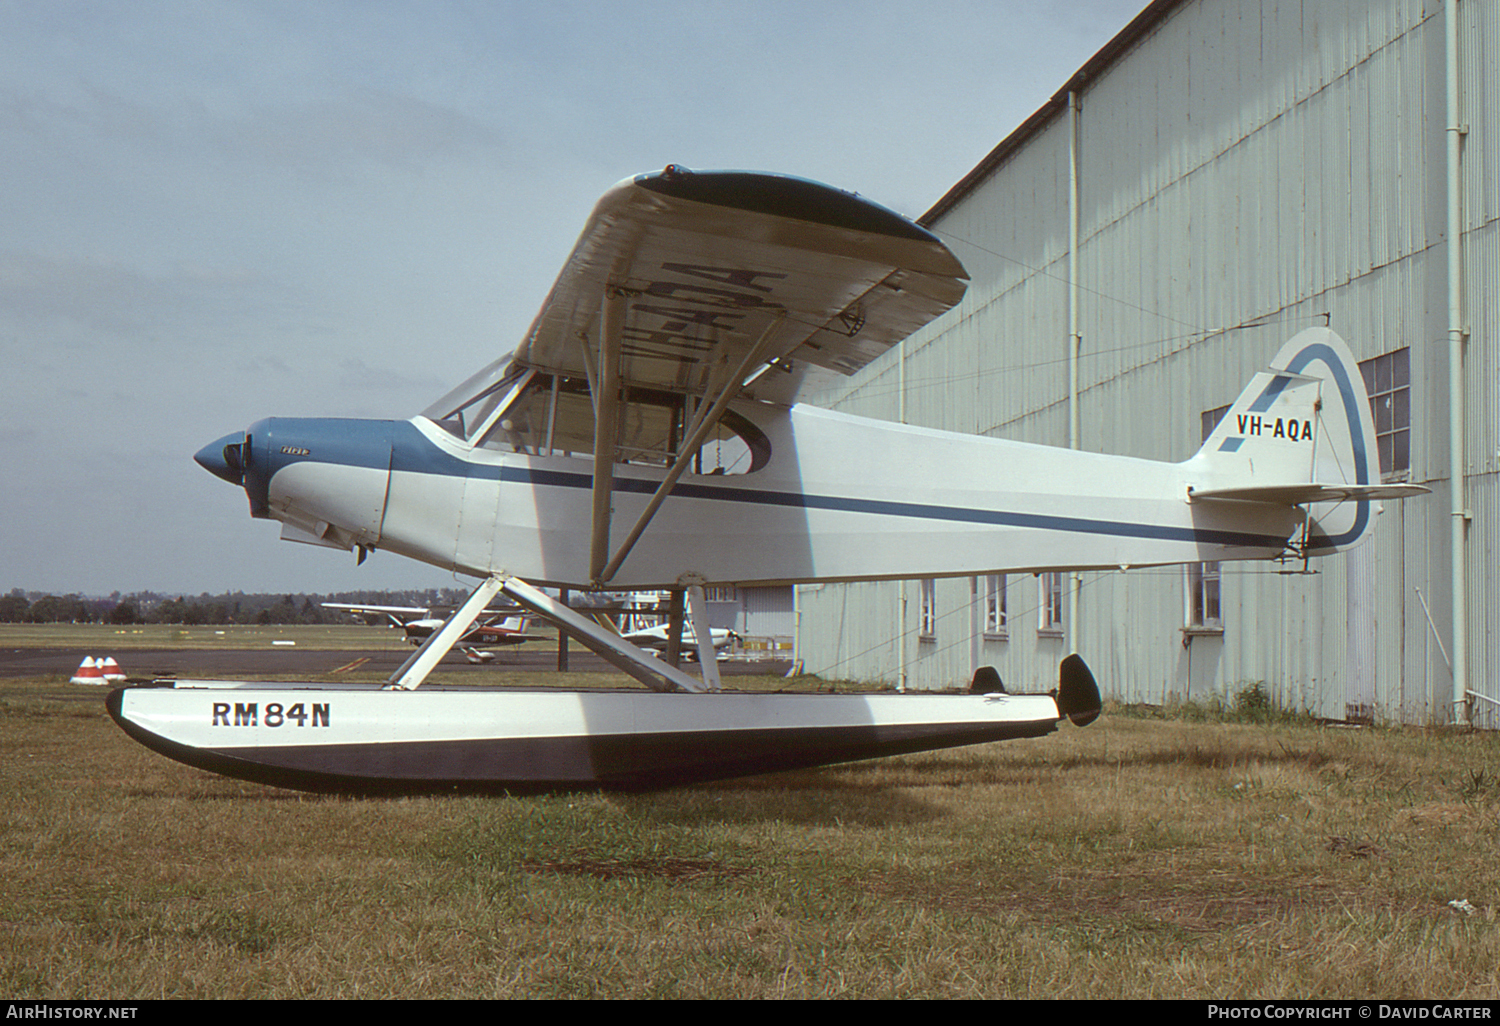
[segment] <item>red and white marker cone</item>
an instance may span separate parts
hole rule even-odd
[[[106,681],[100,664],[92,657],[85,657],[78,670],[70,680],[71,684],[104,685]]]
[[[105,657],[100,664],[100,669],[105,681],[112,682],[124,681],[128,678],[114,657]]]

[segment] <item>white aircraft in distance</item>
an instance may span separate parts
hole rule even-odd
[[[516,645],[529,641],[551,640],[547,635],[527,633],[527,617],[488,609],[453,643],[471,664],[487,664],[495,658],[489,648]],[[433,608],[362,605],[324,602],[322,606],[365,618],[382,617],[393,626],[402,627],[406,642],[418,647],[446,622],[446,617],[435,616]]]
[[[1379,483],[1374,426],[1360,371],[1344,343],[1327,328],[1299,333],[1250,381],[1201,450],[1181,463],[1088,453],[872,420],[796,402],[805,389],[860,368],[962,299],[968,275],[957,259],[927,230],[858,196],[799,178],[744,172],[695,173],[675,166],[621,182],[603,196],[522,343],[411,420],[266,419],[204,447],[196,461],[246,492],[252,516],[281,521],[283,538],[356,551],[386,550],[480,579],[472,595],[383,686],[191,681],[113,691],[107,705],[124,730],[161,754],[232,776],[308,790],[643,788],[1050,733],[1064,717],[1087,724],[1101,708],[1093,678],[1076,653],[1064,660],[1055,691],[1007,695],[986,667],[965,694],[723,694],[709,644],[700,656],[701,679],[641,651],[542,592],[542,584],[587,590],[685,590],[696,639],[711,639],[704,585],[877,580],[1253,559],[1304,559],[1347,549],[1370,534],[1379,501],[1423,490]],[[651,691],[571,691],[420,687],[431,668],[499,593],[601,653]]]
[[[659,655],[667,651],[670,636],[668,623],[625,633],[622,638],[641,649]],[[738,636],[735,632],[722,628],[709,628],[717,660],[727,659],[729,650]],[[694,651],[698,646],[695,632],[691,624],[684,624],[679,633],[681,651],[687,654],[689,658],[695,658]]]
[[[490,647],[516,645],[529,641],[550,640],[550,636],[527,632],[528,617],[503,610],[486,609],[455,644],[468,647],[483,645]],[[428,607],[404,607],[334,603],[324,602],[323,607],[363,617],[374,616],[382,617],[393,626],[401,627],[408,643],[418,646],[446,622],[447,616],[434,615],[441,611]]]

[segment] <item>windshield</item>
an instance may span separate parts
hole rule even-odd
[[[423,412],[455,436],[476,446],[531,455],[592,457],[595,432],[593,399],[586,380],[551,375],[496,362]],[[667,466],[677,457],[695,408],[693,397],[659,390],[625,387],[619,411],[616,457],[619,463]],[[760,469],[770,458],[770,441],[746,417],[728,410],[693,455],[689,471],[701,474],[742,474]]]

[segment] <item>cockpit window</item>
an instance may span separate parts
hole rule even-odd
[[[484,448],[538,455],[593,456],[595,406],[587,382],[525,370],[477,382],[481,390],[466,400],[445,398],[425,413],[454,435]],[[692,419],[694,398],[671,392],[627,387],[618,411],[617,458],[621,463],[666,466],[676,458]],[[701,474],[740,474],[758,471],[770,458],[770,443],[763,433],[744,417],[728,410],[694,455],[689,471]]]
[[[518,384],[535,373],[527,369],[507,363],[492,364],[444,396],[422,413],[460,439],[467,439],[486,424],[499,404],[503,403]]]

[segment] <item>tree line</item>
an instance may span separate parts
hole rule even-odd
[[[192,597],[144,591],[125,594],[117,591],[105,598],[85,597],[75,593],[61,596],[15,588],[0,598],[0,623],[103,623],[121,625],[160,623],[191,625],[259,624],[266,625],[340,623],[348,620],[343,614],[322,608],[321,602],[422,607],[460,604],[468,593],[457,588],[343,592],[324,595],[314,593],[280,594],[228,592],[218,595],[205,593]]]

